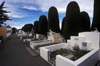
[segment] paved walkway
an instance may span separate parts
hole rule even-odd
[[[0,45],[0,66],[52,66],[43,59],[39,56],[34,57],[30,54],[29,53],[26,48],[26,47],[30,47],[22,41],[18,39],[18,37],[14,34],[13,34],[2,44],[4,45]]]

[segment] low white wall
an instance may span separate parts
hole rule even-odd
[[[6,32],[7,35],[8,38],[10,36],[12,32],[12,28],[7,28],[6,31],[7,33]],[[7,32],[9,30],[11,32]]]
[[[73,61],[64,57],[60,55],[57,55],[56,58],[56,66],[94,66],[97,62],[99,59],[99,49],[95,49],[93,50],[82,57],[75,61]]]
[[[18,34],[18,37],[22,36],[26,36],[28,34]]]
[[[95,66],[96,63],[99,61],[99,50],[93,50],[92,52],[89,53],[90,53],[82,57],[83,57],[78,60],[75,63],[77,64],[77,66]],[[82,59],[83,61],[81,61]],[[81,61],[81,62],[80,61]],[[80,62],[80,63],[79,62]]]
[[[75,66],[73,61],[70,60],[60,55],[57,55],[56,58],[56,66]]]
[[[44,47],[40,47],[40,56],[47,61],[48,61],[48,52],[49,50]]]
[[[7,37],[9,37],[11,34],[12,33],[7,33]]]
[[[66,43],[59,43],[61,44],[57,44],[44,47],[50,51],[54,51],[58,49],[65,48],[66,48]]]
[[[48,51],[53,51],[57,49],[64,48],[65,48],[65,44],[55,44],[57,45],[53,45],[42,47],[40,47],[40,56],[47,61],[48,61]]]

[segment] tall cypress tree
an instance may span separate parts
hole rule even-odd
[[[59,19],[57,9],[53,6],[49,8],[48,17],[48,27],[50,31],[50,29],[54,32],[55,32],[59,33],[60,31],[59,23]]]
[[[65,19],[67,17],[64,17],[62,21],[61,33],[61,36],[63,34],[63,30]]]
[[[81,15],[82,28],[82,31],[90,31],[90,20],[89,16],[87,12],[84,11],[80,13]]]
[[[94,0],[94,10],[93,19],[92,26],[92,30],[94,30],[94,28],[97,28],[100,33],[100,0]]]
[[[64,23],[63,36],[65,39],[70,39],[70,36],[77,36],[78,34],[78,33],[82,31],[81,21],[80,16],[80,10],[78,4],[74,1],[73,1],[69,3],[67,7],[66,14],[66,18]]]
[[[39,21],[35,21],[34,24],[34,31],[35,33],[39,33],[38,26],[39,28],[38,24],[39,26]]]
[[[47,19],[45,15],[41,15],[39,19],[39,28],[38,28],[40,33],[46,35],[48,28],[48,24]]]

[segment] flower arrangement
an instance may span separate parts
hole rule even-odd
[[[79,50],[79,46],[73,46],[73,50]]]
[[[52,32],[52,35],[54,35],[54,32]]]

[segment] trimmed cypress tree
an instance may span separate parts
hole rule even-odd
[[[27,32],[27,24],[25,24],[22,28],[23,31],[26,32]]]
[[[80,15],[80,10],[78,4],[74,1],[73,1],[69,3],[67,7],[66,14],[65,22],[64,23],[63,36],[65,39],[70,39],[70,36],[77,36],[80,31],[81,33],[82,29]]]
[[[40,21],[35,21],[34,24],[34,31],[35,33],[39,33],[38,27],[40,26],[38,26],[39,22]]]
[[[28,32],[31,32],[33,25],[34,24],[28,24]]]
[[[45,15],[41,15],[39,19],[39,28],[38,28],[40,33],[46,35],[48,28],[48,24],[47,19]]]
[[[94,0],[94,10],[93,19],[92,26],[92,30],[94,30],[94,28],[97,28],[100,33],[100,0]]]
[[[90,20],[89,16],[87,12],[84,11],[80,13],[81,15],[82,28],[83,31],[90,31]]]
[[[63,34],[63,30],[65,19],[67,17],[64,17],[62,21],[62,25],[61,32],[61,36]]]
[[[54,32],[55,32],[59,33],[60,31],[59,23],[59,19],[57,9],[53,6],[49,8],[48,17],[48,27],[50,31],[50,29]]]
[[[33,24],[25,24],[22,28],[23,31],[27,32],[31,32]]]

